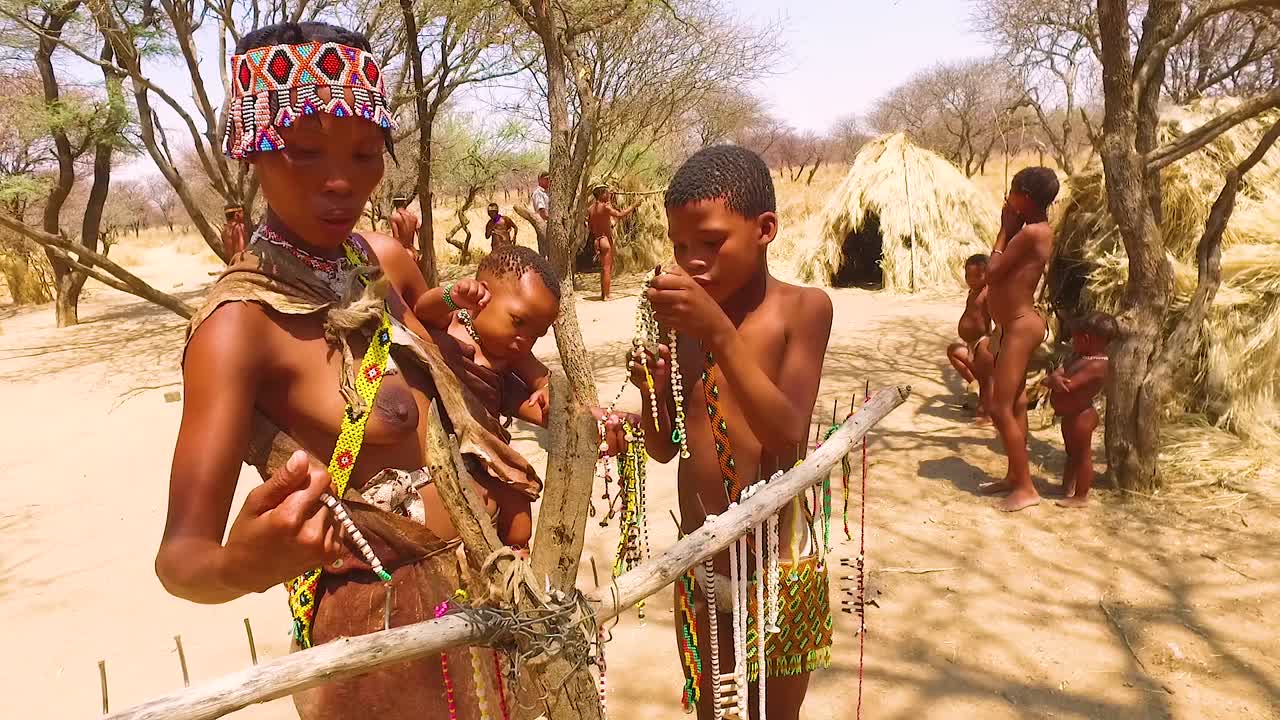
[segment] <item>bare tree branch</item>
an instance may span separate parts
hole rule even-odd
[[[1280,107],[1280,88],[1240,104],[1236,109],[1218,116],[1176,140],[1152,152],[1147,158],[1147,167],[1152,170],[1159,170],[1202,148],[1230,129],[1269,110]]]

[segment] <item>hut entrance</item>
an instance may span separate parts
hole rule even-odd
[[[837,287],[857,287],[869,289],[882,289],[884,284],[883,269],[881,263],[883,255],[883,238],[880,231],[880,221],[878,215],[869,212],[861,229],[848,234],[843,242],[841,264],[833,280],[833,285]]]

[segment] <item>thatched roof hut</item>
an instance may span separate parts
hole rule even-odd
[[[1213,425],[1251,441],[1276,442],[1280,437],[1280,166],[1280,148],[1274,148],[1247,177],[1223,239],[1222,284],[1204,326],[1206,341],[1175,384],[1180,391],[1170,412],[1200,426]],[[1070,199],[1059,224],[1057,254],[1051,267],[1050,286],[1055,303],[1069,312],[1092,308],[1112,311],[1117,307],[1127,278],[1127,261],[1117,230],[1107,210],[1101,168],[1094,167],[1070,181]],[[1162,171],[1163,215],[1162,231],[1174,270],[1176,288],[1169,330],[1188,303],[1197,281],[1196,248],[1213,202],[1221,190],[1227,171],[1252,151],[1261,136],[1280,116],[1278,110],[1233,128],[1206,147]],[[1161,142],[1172,140],[1238,104],[1234,99],[1216,99],[1169,110],[1159,129]]]
[[[862,147],[844,181],[837,187],[822,214],[820,233],[797,241],[798,273],[803,280],[837,286],[870,286],[898,292],[912,289],[912,241],[915,237],[914,289],[954,289],[962,285],[964,260],[972,254],[988,251],[998,229],[999,207],[950,163],[938,155],[911,144],[902,133],[879,138]]]

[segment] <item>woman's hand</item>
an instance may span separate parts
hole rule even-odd
[[[671,351],[667,345],[657,345],[655,354],[643,348],[629,350],[626,356],[631,383],[648,399],[651,379],[658,397],[666,397],[670,383]]]
[[[342,526],[321,500],[321,495],[330,490],[331,478],[326,469],[306,452],[299,450],[264,483],[249,493],[229,532],[225,547],[228,562],[223,566],[229,585],[249,591],[258,592],[331,562],[337,558],[342,547]]]
[[[603,424],[603,434],[600,447],[600,453],[602,457],[613,457],[624,453],[628,448],[625,429],[625,424],[629,424],[638,432],[642,421],[640,416],[630,413],[615,411],[606,415],[605,408],[592,408],[592,414],[598,422]]]

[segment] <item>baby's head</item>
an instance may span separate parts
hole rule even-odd
[[[967,259],[964,266],[965,279],[966,283],[970,289],[976,290],[982,287],[985,280],[985,276],[989,260],[988,256],[984,254],[974,254]]]
[[[1119,333],[1118,323],[1114,317],[1104,312],[1096,311],[1086,315],[1075,324],[1072,336],[1073,349],[1080,355],[1098,355],[1105,354],[1107,348],[1110,343]]]
[[[491,253],[480,263],[476,276],[490,291],[490,301],[474,318],[473,326],[486,356],[496,361],[509,362],[530,352],[536,341],[545,335],[558,316],[561,298],[559,280],[547,260],[534,250],[521,246],[505,246]]]
[[[1027,167],[1015,174],[1011,181],[1008,197],[1008,202],[1012,207],[1025,221],[1029,218],[1047,215],[1048,209],[1059,193],[1060,184],[1056,174],[1052,169],[1045,167]]]
[[[775,190],[768,166],[758,154],[741,147],[730,145],[716,145],[704,149],[689,158],[673,177],[664,198],[675,259],[680,266],[718,302],[723,302],[766,269],[766,249],[778,231]]]

